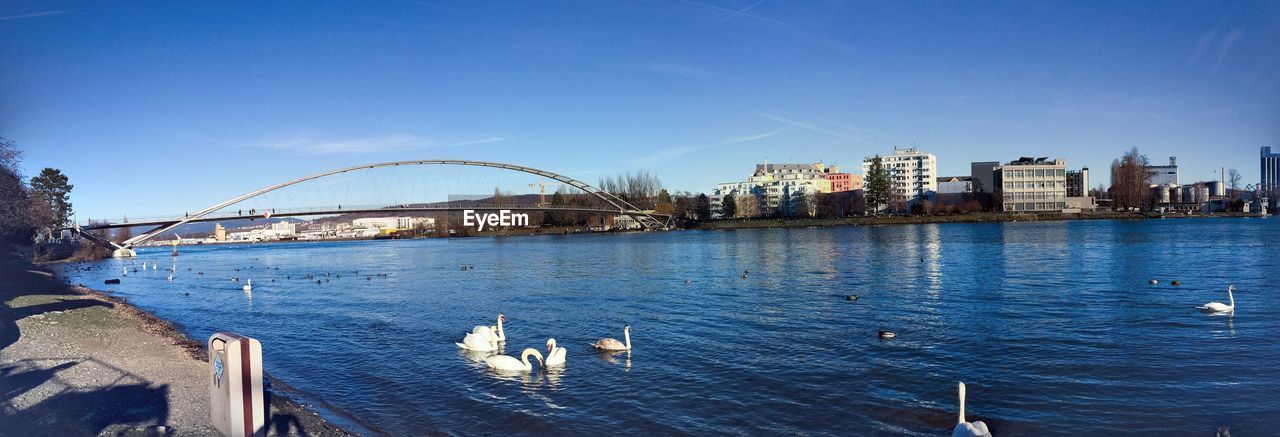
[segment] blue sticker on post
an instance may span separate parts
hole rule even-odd
[[[220,387],[220,379],[223,373],[223,364],[221,358],[221,354],[215,354],[214,364],[214,368],[215,386]]]

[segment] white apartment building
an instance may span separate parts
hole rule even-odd
[[[826,167],[823,163],[803,164],[757,164],[754,174],[746,182],[719,183],[710,196],[712,215],[718,217],[725,195],[735,195],[737,205],[743,205],[741,199],[747,196],[754,196],[760,209],[759,213],[763,215],[773,212],[790,213],[798,197],[828,192],[832,189],[831,181],[827,179],[827,175],[840,173],[837,166]]]
[[[888,171],[891,183],[891,187],[897,195],[908,200],[933,196],[937,190],[937,171],[936,158],[933,154],[922,153],[916,148],[901,149],[895,148],[894,154],[886,156],[881,156],[882,164]],[[864,179],[870,174],[870,170],[874,157],[866,157],[862,164]]]
[[[1066,181],[1066,164],[1064,160],[1055,160],[1051,161],[1046,158],[1030,158],[1024,157],[995,169],[995,182],[1000,191],[1003,211],[1018,212],[1057,212],[1067,208]]]

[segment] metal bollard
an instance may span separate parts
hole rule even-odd
[[[211,407],[211,417],[215,428],[224,435],[234,437],[264,436],[266,431],[262,373],[261,346],[259,341],[235,333],[217,332],[210,337],[207,345],[211,375],[210,383]]]

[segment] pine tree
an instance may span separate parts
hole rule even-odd
[[[736,199],[734,195],[728,193],[722,200],[720,212],[722,218],[730,218],[734,217],[737,211]]]
[[[704,194],[699,194],[696,201],[695,208],[695,215],[697,216],[697,220],[706,220],[710,218],[711,214],[710,202],[709,197]]]
[[[50,228],[59,228],[66,225],[70,219],[72,208],[68,195],[74,186],[68,183],[68,178],[57,169],[51,168],[44,168],[38,176],[32,178],[30,186],[35,195],[46,203],[53,212],[53,216],[50,223],[44,225]]]
[[[887,205],[892,187],[889,177],[888,171],[883,165],[882,158],[877,154],[872,160],[871,165],[865,178],[866,182],[865,187],[865,195],[866,203],[870,205],[873,212],[879,212],[883,206]]]

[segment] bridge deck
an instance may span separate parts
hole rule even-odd
[[[271,213],[270,218],[285,217],[296,217],[353,214],[398,214],[408,212],[441,212],[471,210],[483,211],[504,209],[516,211],[551,211],[584,212],[615,214],[645,214],[667,218],[671,215],[659,213],[592,207],[566,206],[508,206],[475,205],[471,206],[426,206],[404,207],[383,207],[377,208],[367,207],[318,209],[288,210]],[[186,218],[181,216],[165,218],[149,218],[123,223],[101,223],[85,224],[80,227],[85,230],[113,229],[128,227],[163,226],[182,221]],[[264,213],[246,214],[229,214],[207,215],[202,217],[186,219],[185,223],[238,220],[249,220],[264,219]]]

